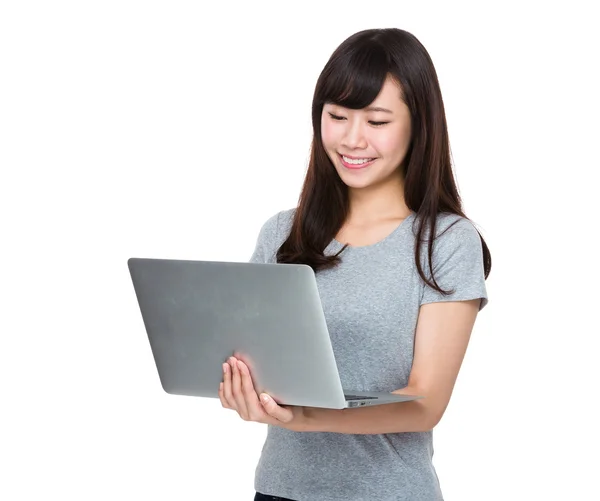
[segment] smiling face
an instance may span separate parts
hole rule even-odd
[[[411,132],[410,110],[401,98],[401,89],[396,81],[388,77],[374,101],[365,108],[357,110],[346,108],[330,103],[324,105],[321,120],[321,134],[324,147],[343,182],[351,189],[358,189],[377,186],[393,180],[401,175],[399,167],[403,161],[410,146]]]

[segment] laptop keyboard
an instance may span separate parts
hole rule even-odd
[[[379,397],[368,396],[364,396],[348,395],[344,395],[346,401],[359,400],[377,399]]]

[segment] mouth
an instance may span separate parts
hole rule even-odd
[[[355,158],[349,157],[338,153],[340,159],[342,163],[346,168],[354,170],[361,169],[365,168],[373,164],[376,158],[360,157]]]

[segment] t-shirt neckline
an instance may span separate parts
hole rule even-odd
[[[377,242],[368,245],[358,246],[347,245],[345,251],[363,251],[370,250],[385,244],[386,242],[390,240],[401,231],[402,231],[407,224],[409,220],[413,218],[415,214],[412,210],[411,213],[399,223],[399,225],[386,236]],[[334,238],[332,242],[341,249],[345,245]]]

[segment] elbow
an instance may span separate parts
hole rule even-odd
[[[425,415],[418,425],[414,431],[417,432],[431,432],[439,423],[441,419],[441,416],[434,414],[429,415]]]
[[[447,405],[448,404],[444,405],[432,406],[427,409],[425,423],[427,430],[425,431],[431,431],[438,425],[442,418],[445,412]]]
[[[410,431],[422,433],[423,432],[430,432],[436,427],[439,422],[439,419],[433,415],[429,415],[428,413],[425,413],[414,428]]]
[[[431,413],[431,415],[425,420],[424,425],[425,430],[423,430],[428,432],[433,430],[439,423],[440,422],[442,417],[442,413]]]
[[[400,403],[398,409],[402,409],[401,413],[408,409],[402,406],[410,405],[414,420],[412,429],[407,431],[422,432],[431,432],[440,422],[445,412],[449,399],[445,398],[441,398],[437,395],[432,395],[430,392],[420,388],[407,388],[396,391],[392,393],[405,394],[422,395],[425,397],[411,402]]]
[[[422,413],[422,418],[418,427],[420,429],[414,430],[420,432],[430,432],[438,425],[442,418],[445,411],[445,406],[426,405],[424,400],[423,402]]]

